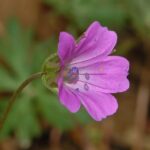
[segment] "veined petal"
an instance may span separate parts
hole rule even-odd
[[[123,57],[119,56],[108,56],[104,58],[95,63],[82,67],[78,67],[78,63],[76,66],[76,67],[80,68],[80,74],[88,73],[91,74],[115,74],[113,75],[117,74],[121,74],[125,76],[127,76],[127,75],[129,68],[129,61]]]
[[[129,62],[126,58],[119,56],[107,56],[103,57],[99,55],[99,56],[93,58],[88,60],[77,63],[73,63],[69,64],[70,67],[77,66],[75,67],[81,68],[85,67],[90,66],[97,63],[98,65],[98,63],[102,63],[106,62],[110,60],[110,62],[108,63],[112,63],[115,64],[116,62],[116,65],[115,66],[117,65],[121,67],[122,69],[122,66],[120,65],[124,64],[122,65],[127,67],[125,68],[129,70]],[[117,61],[115,60],[118,59]],[[110,64],[111,65],[113,64]]]
[[[117,101],[116,101],[115,97],[110,94],[106,94],[98,92],[90,93],[92,92],[89,92],[85,93],[79,93],[79,94],[81,98],[81,102],[85,108],[92,118],[96,120],[97,121],[99,121],[108,116],[113,114],[117,111],[118,105]]]
[[[113,77],[113,80],[110,76],[106,76],[102,78],[104,79],[100,79],[100,77],[92,75],[91,78],[93,78],[89,81],[84,80],[86,79],[81,79],[75,84],[69,84],[65,83],[66,85],[72,89],[76,90],[77,89],[82,92],[88,92],[90,91],[95,92],[112,93],[116,93],[126,91],[129,87],[129,80],[125,77],[119,78],[119,81],[117,78]]]
[[[93,22],[83,34],[81,37],[81,38],[78,44],[77,45],[78,54],[83,52],[85,47],[86,47],[88,43],[89,45],[92,40],[93,40],[93,36],[94,38],[97,34],[98,29],[99,31],[100,26],[99,22],[95,21],[96,22]]]
[[[62,64],[64,64],[70,60],[71,59],[72,59],[75,48],[75,42],[73,37],[71,37],[73,36],[65,32],[61,32],[59,38],[58,50],[58,54]]]
[[[114,93],[126,91],[129,87],[129,82],[127,78],[129,68],[129,64],[128,60],[122,57],[118,56],[109,56],[105,58],[104,58],[99,62],[83,67],[80,67],[79,70],[79,79],[77,83],[77,85],[71,85],[71,87],[75,89],[78,87],[80,90],[85,91],[85,90],[84,86],[88,87],[88,91],[97,91],[107,93]]]
[[[63,80],[60,78],[58,81],[59,97],[61,103],[70,111],[74,113],[78,111],[80,108],[80,102],[78,96],[79,95],[76,95],[75,91],[73,91],[65,86],[63,83]]]
[[[76,51],[77,52],[76,56],[71,62],[71,64],[82,62],[87,60],[91,59],[100,55],[100,56],[104,57],[108,55],[112,52],[113,49],[116,44],[117,40],[117,36],[115,32],[109,30],[105,27],[102,27],[98,22],[94,22],[94,23],[90,25],[90,26],[84,34],[83,38],[81,40],[77,46]]]
[[[126,91],[129,87],[129,82],[127,78],[122,76],[116,76],[106,75],[102,76],[98,75],[91,75],[91,77],[90,81],[86,81],[83,76],[82,78],[81,76],[80,82],[86,83],[87,84],[89,88],[88,89],[92,91],[98,91],[106,93],[114,93]]]

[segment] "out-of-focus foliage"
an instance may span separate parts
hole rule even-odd
[[[144,43],[149,44],[150,34],[150,0],[41,0],[46,6],[50,6],[50,11],[52,18],[52,22],[56,15],[65,18],[65,23],[66,29],[75,35],[78,35],[84,31],[90,23],[96,20],[100,21],[102,25],[108,26],[111,29],[115,29],[118,34],[118,43],[116,53],[120,55],[124,55],[134,47],[139,41]],[[78,114],[71,114],[59,103],[58,98],[43,86],[40,80],[37,80],[27,87],[18,98],[14,106],[0,135],[1,139],[14,133],[22,142],[29,142],[33,137],[38,136],[41,132],[41,122],[48,122],[52,126],[64,130],[72,129],[77,123],[85,123],[91,121],[83,109]],[[6,61],[4,66],[0,65],[0,92],[6,91],[11,93],[15,91],[19,84],[31,74],[40,71],[44,59],[57,50],[57,44],[56,39],[52,37],[43,42],[41,42],[36,39],[35,40],[36,32],[31,29],[23,30],[19,23],[13,20],[11,20],[7,25],[5,36],[0,38],[0,56]],[[8,104],[8,97],[5,101],[3,98],[0,102],[0,116]]]
[[[150,1],[148,0],[131,0],[133,1],[127,0],[126,5],[127,9],[128,7],[127,12],[128,12],[130,17],[133,22],[134,27],[137,31],[137,34],[139,34],[139,36],[143,36],[141,37],[147,41],[150,36]]]
[[[148,0],[121,0],[123,1],[117,0],[42,0],[47,4],[48,4],[53,7],[56,11],[58,13],[65,16],[70,22],[70,26],[67,28],[71,29],[75,26],[82,30],[85,29],[85,26],[88,26],[92,21],[97,20],[101,22],[102,24],[112,28],[113,29],[117,30],[119,32],[125,32],[122,30],[129,28],[134,28],[135,32],[137,32],[137,34],[143,41],[147,41],[150,37],[150,1]],[[128,40],[127,43],[128,45]]]
[[[76,123],[84,123],[91,120],[90,119],[85,112],[86,111],[82,111],[75,115],[73,115],[66,110],[58,101],[56,95],[54,95],[43,86],[40,80],[34,82],[26,88],[18,98],[13,107],[12,111],[9,115],[3,129],[0,134],[1,138],[9,136],[11,133],[15,133],[16,136],[24,142],[29,142],[29,140],[36,136],[40,134],[41,129],[40,124],[40,119],[43,119],[51,125],[60,129],[61,130],[65,130],[74,127]],[[11,92],[15,91],[19,84],[24,80],[31,74],[41,70],[41,67],[44,60],[46,58],[53,52],[55,52],[50,49],[56,49],[56,44],[55,39],[49,39],[48,41],[41,43],[42,42],[34,43],[34,36],[33,31],[29,30],[24,31],[17,21],[12,20],[8,23],[6,36],[0,39],[0,56],[2,56],[11,69],[13,71],[9,72],[4,66],[0,66],[0,91],[6,91]],[[1,116],[3,111],[7,105],[7,101],[1,100],[0,104],[0,108]]]
[[[122,2],[117,3],[116,4],[117,0],[44,0],[44,2],[48,4],[53,6],[57,11],[58,12],[68,18],[74,25],[74,23],[79,27],[77,28],[83,29],[93,21],[96,20],[100,21],[101,23],[106,25],[110,27],[121,27],[124,25],[126,17],[127,17],[123,7],[121,5]]]

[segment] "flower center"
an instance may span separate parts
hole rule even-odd
[[[67,71],[65,75],[65,80],[69,83],[76,83],[78,81],[79,77],[79,69],[77,67],[73,67],[68,70]]]

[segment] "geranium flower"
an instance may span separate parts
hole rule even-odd
[[[60,34],[58,48],[58,55],[60,59],[60,64],[61,68],[57,82],[58,86],[59,95],[60,101],[68,110],[74,113],[80,109],[81,103],[93,119],[99,121],[108,116],[114,114],[117,110],[118,104],[115,98],[112,94],[113,93],[121,92],[126,91],[129,87],[129,82],[127,78],[129,66],[128,60],[122,57],[118,56],[109,56],[112,52],[117,41],[117,36],[115,32],[109,30],[105,27],[103,27],[97,22],[93,22],[77,43],[73,37],[69,34],[65,32],[61,32]]]

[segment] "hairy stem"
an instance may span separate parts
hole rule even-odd
[[[45,74],[44,72],[38,72],[40,73],[36,73],[32,75],[27,79],[23,82],[22,83],[14,93],[10,99],[8,106],[4,112],[4,113],[1,120],[0,121],[0,130],[1,130],[6,120],[9,113],[10,112],[13,105],[17,97],[27,85],[33,81],[33,80],[38,78]]]

